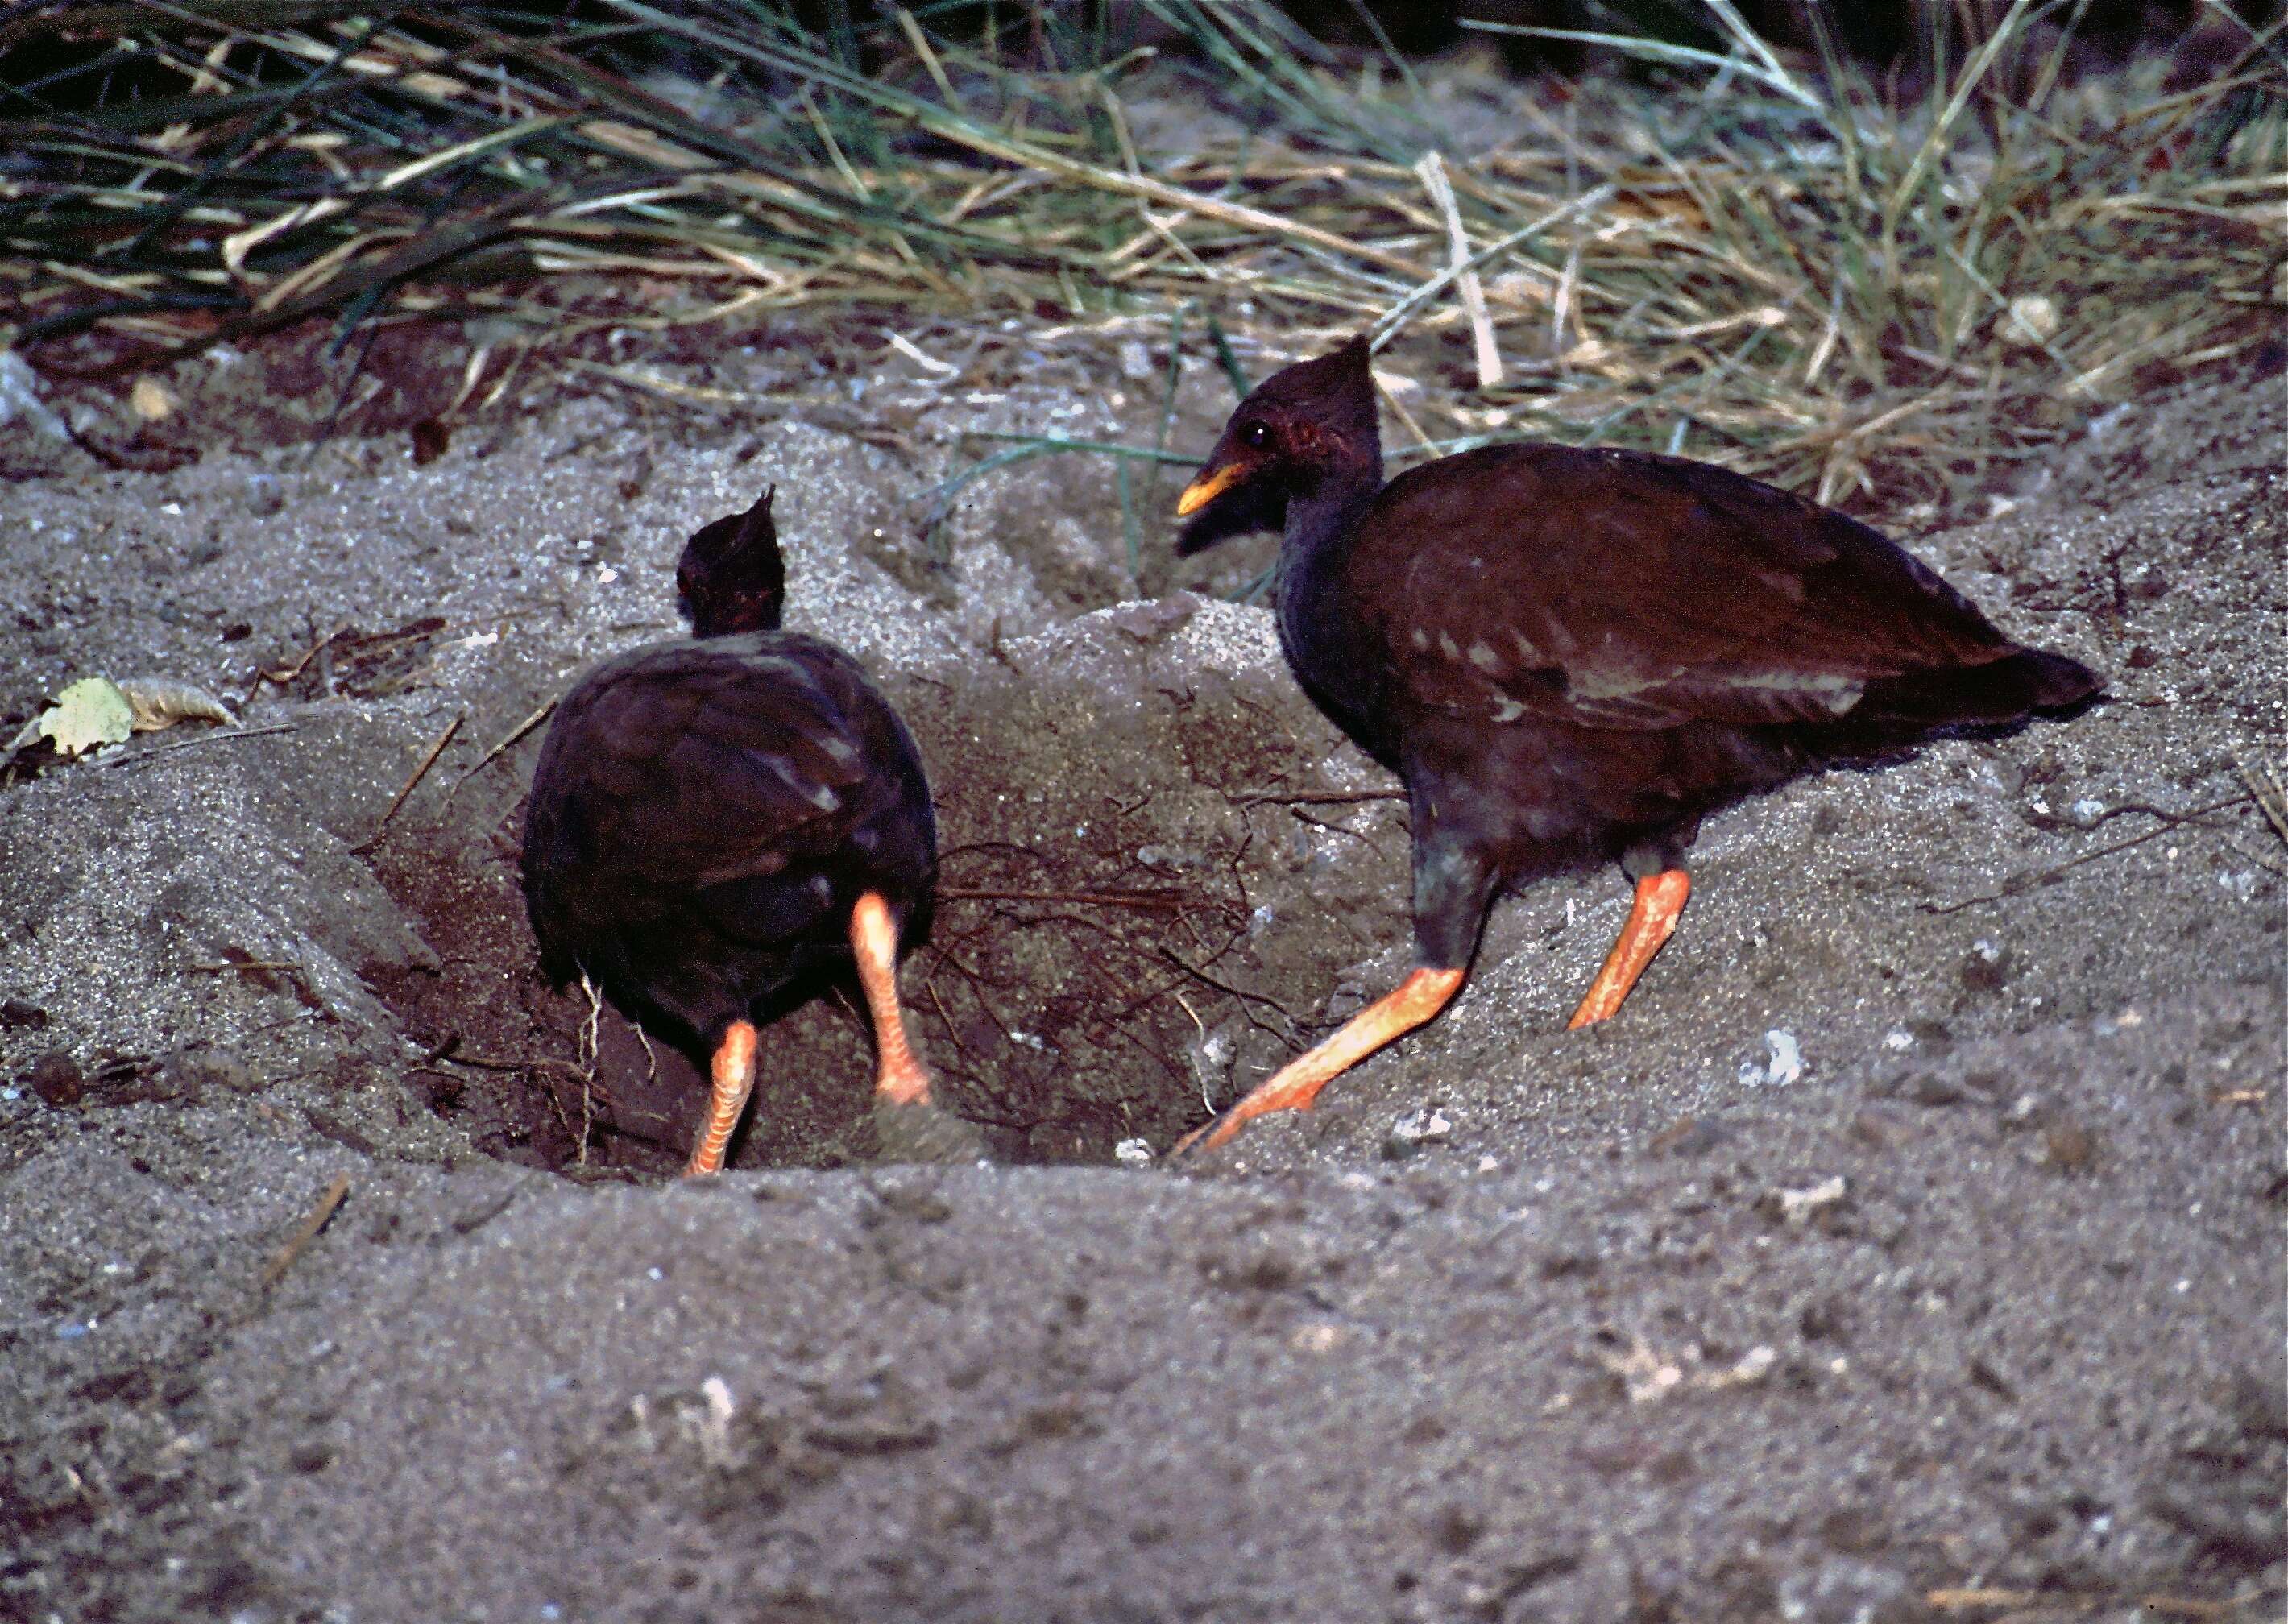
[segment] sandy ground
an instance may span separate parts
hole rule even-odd
[[[1156,386],[1103,387],[1108,356],[988,346],[947,381],[903,359],[782,329],[712,355],[645,360],[654,389],[547,377],[417,463],[403,431],[457,384],[460,356],[381,352],[363,438],[310,439],[325,368],[293,345],[177,368],[178,416],[140,433],[106,400],[58,398],[121,467],[0,427],[0,705],[11,731],[73,677],[159,675],[203,685],[241,710],[240,730],[186,725],[0,787],[0,1614],[36,1619],[1813,1620],[2276,1618],[2287,1596],[2288,849],[2246,800],[2237,763],[2288,755],[2288,391],[2276,376],[2197,384],[2118,410],[2042,474],[1913,543],[2015,634],[2105,669],[2114,697],[2083,717],[1799,783],[1711,821],[1683,928],[1617,1022],[1561,1031],[1625,906],[1617,873],[1549,883],[1502,905],[1456,1010],[1334,1088],[1315,1114],[1264,1122],[1188,1177],[1115,1157],[1124,1140],[1161,1147],[1403,970],[1406,828],[1388,783],[1295,693],[1264,611],[1222,601],[1269,559],[1268,537],[1178,562],[1165,517],[1178,478],[1137,475],[1133,537],[1100,459],[1047,458],[966,486],[934,534],[918,495],[1013,430],[1150,440]],[[993,1165],[900,1167],[878,1157],[862,1026],[830,999],[771,1029],[755,1123],[713,1186],[672,1184],[699,1103],[693,1073],[606,1016],[590,1062],[581,1000],[540,984],[512,878],[518,809],[538,736],[489,752],[590,660],[674,631],[667,569],[684,535],[777,481],[792,623],[858,652],[908,714],[933,771],[947,856],[937,929],[905,970],[921,1043]],[[1229,403],[1212,364],[1191,365],[1172,443],[1198,451]],[[289,1242],[341,1178],[348,1196],[314,1239]]]

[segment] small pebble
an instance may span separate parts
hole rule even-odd
[[[1791,1224],[1801,1224],[1844,1200],[1847,1189],[1846,1179],[1840,1175],[1836,1175],[1811,1186],[1800,1189],[1783,1189],[1776,1192],[1779,1210],[1784,1221]]]
[[[1131,1137],[1118,1142],[1114,1148],[1114,1155],[1116,1161],[1123,1166],[1138,1167],[1148,1165],[1155,1159],[1149,1143],[1141,1137]]]
[[[1768,1065],[1760,1066],[1752,1062],[1743,1062],[1739,1068],[1739,1079],[1744,1086],[1784,1086],[1799,1081],[1807,1068],[1796,1037],[1786,1030],[1775,1029],[1766,1032],[1765,1040],[1770,1058]]]
[[[1649,1141],[1648,1148],[1653,1154],[1683,1156],[1701,1154],[1718,1147],[1727,1137],[1725,1131],[1714,1124],[1688,1116],[1659,1133]]]
[[[13,997],[0,1001],[0,1029],[24,1028],[37,1030],[46,1027],[49,1018],[44,1010],[26,1001]]]
[[[2049,1125],[2044,1131],[2044,1146],[2047,1163],[2055,1172],[2069,1175],[2086,1170],[2094,1161],[2097,1148],[2094,1136],[2087,1129],[2068,1117]]]
[[[83,1075],[76,1061],[66,1051],[54,1050],[36,1061],[24,1079],[33,1092],[50,1106],[63,1107],[77,1105],[84,1091]]]
[[[1394,1121],[1391,1130],[1394,1137],[1413,1143],[1426,1143],[1443,1140],[1450,1135],[1452,1123],[1441,1107],[1429,1106],[1416,1109],[1402,1115]]]
[[[1440,1106],[1426,1106],[1406,1113],[1394,1121],[1382,1149],[1386,1161],[1404,1161],[1418,1153],[1426,1145],[1444,1141],[1451,1134],[1452,1123]]]

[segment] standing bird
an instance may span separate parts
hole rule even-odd
[[[931,1083],[906,1040],[894,978],[901,937],[925,919],[936,878],[936,838],[930,795],[917,747],[896,713],[848,655],[818,638],[781,631],[784,573],[772,516],[775,487],[745,513],[709,523],[686,544],[676,574],[695,639],[652,645],[601,662],[559,705],[536,765],[524,825],[521,882],[544,970],[557,982],[584,973],[628,1016],[711,1057],[711,1097],[686,1176],[715,1174],[754,1082],[758,1023],[819,974],[854,965],[871,1014],[878,1049],[878,1100],[926,1105]]]
[[[1836,759],[1890,752],[1952,725],[2001,725],[2090,697],[2100,679],[2076,661],[2014,644],[1938,576],[1874,529],[1818,504],[1720,468],[1672,456],[1541,445],[1493,446],[1436,460],[1385,483],[1368,345],[1363,339],[1273,375],[1243,401],[1176,510],[1214,536],[1283,511],[1276,619],[1286,655],[1312,700],[1406,784],[1410,809],[1417,966],[1398,987],[1182,1142],[1178,1150],[1224,1143],[1254,1115],[1307,1107],[1331,1078],[1440,1011],[1459,990],[1491,901],[1502,889],[1617,856],[1637,889],[1631,916],[1570,1026],[1608,1019],[1674,927],[1690,890],[1682,860],[1707,812]]]

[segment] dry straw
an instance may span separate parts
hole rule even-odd
[[[1438,381],[1410,403],[1410,454],[1516,436],[1653,445],[1742,466],[1834,500],[1935,497],[2049,448],[2114,399],[2251,351],[2280,321],[2288,287],[2288,80],[2279,32],[2244,34],[2200,83],[2165,90],[2158,65],[2068,82],[2075,4],[2017,0],[1963,60],[1901,102],[1832,51],[1784,57],[1714,0],[1698,45],[1602,36],[1600,49],[1633,60],[1580,83],[1503,84],[1467,59],[1420,80],[1318,47],[1268,6],[1152,0],[1130,7],[1026,5],[884,8],[860,25],[814,35],[760,0],[592,0],[580,9],[409,4],[382,12],[335,0],[132,0],[22,9],[0,27],[11,80],[0,95],[0,340],[48,366],[139,370],[293,322],[486,317],[486,345],[545,349],[600,324],[749,324],[779,311],[888,308],[909,330],[1015,317],[1065,333],[1181,336],[1188,308],[1283,354],[1365,327],[1404,349],[1388,366]],[[1499,139],[1455,139],[1441,110],[1474,82],[1510,108]]]

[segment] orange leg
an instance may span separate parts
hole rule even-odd
[[[1569,1024],[1569,1030],[1600,1022],[1612,1017],[1659,948],[1669,939],[1688,898],[1691,883],[1681,868],[1667,870],[1638,881],[1632,912],[1603,966]]]
[[[930,1078],[912,1052],[905,1033],[896,985],[897,931],[885,900],[870,891],[861,897],[851,917],[850,939],[861,983],[872,1018],[878,1049],[878,1095],[895,1104],[929,1104],[931,1087]]]
[[[712,1086],[702,1130],[685,1171],[686,1177],[710,1176],[720,1172],[728,1142],[754,1085],[757,1031],[751,1023],[743,1019],[732,1022],[714,1055],[711,1066]]]
[[[1171,1155],[1215,1147],[1231,1139],[1249,1119],[1275,1111],[1311,1109],[1320,1090],[1332,1079],[1392,1041],[1431,1019],[1456,995],[1464,981],[1466,970],[1421,968],[1411,972],[1393,993],[1357,1013],[1325,1042],[1286,1066],[1217,1118],[1180,1140]]]

